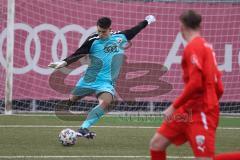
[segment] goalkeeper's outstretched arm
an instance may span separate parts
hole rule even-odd
[[[58,69],[66,66],[74,62],[75,62],[86,55],[89,54],[89,51],[94,40],[94,38],[93,37],[97,35],[93,35],[87,38],[87,39],[80,48],[77,49],[73,54],[66,58],[61,61],[57,62],[56,62],[51,63],[47,66],[55,69]]]
[[[148,25],[156,21],[156,19],[153,15],[149,15],[144,18],[146,19],[142,21],[137,25],[131,28],[132,29],[125,30],[119,33],[123,33],[126,36],[127,40],[131,40],[132,39],[143,29]]]

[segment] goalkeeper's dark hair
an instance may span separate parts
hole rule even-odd
[[[97,26],[98,26],[104,29],[108,29],[111,25],[111,19],[107,17],[103,17],[99,18],[97,22]]]
[[[201,25],[202,18],[200,14],[193,10],[188,10],[184,12],[180,15],[180,17],[179,18],[182,23],[187,27],[195,30],[200,28],[200,23]]]

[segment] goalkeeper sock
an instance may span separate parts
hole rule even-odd
[[[150,152],[151,156],[151,160],[166,160],[166,151],[156,151],[151,149]]]
[[[104,111],[102,107],[99,105],[98,105],[92,109],[88,114],[87,119],[85,120],[81,126],[81,128],[88,128],[92,126],[94,124],[104,115]]]
[[[240,158],[240,152],[228,152],[230,153],[225,153],[219,154],[214,157],[214,160],[239,160]]]

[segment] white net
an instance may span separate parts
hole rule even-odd
[[[123,66],[118,82],[117,89],[117,99],[114,111],[134,111],[138,112],[142,111],[157,112],[170,104],[181,92],[183,85],[180,65],[181,55],[183,48],[183,41],[179,33],[179,24],[178,19],[179,15],[183,10],[190,9],[194,9],[200,12],[203,16],[202,34],[214,46],[220,69],[223,71],[223,79],[225,87],[225,92],[221,102],[221,111],[224,113],[240,113],[240,49],[240,3],[237,1],[202,0],[194,1],[126,1],[122,0],[116,1],[92,0],[86,1],[66,0],[17,0],[15,6],[15,32],[14,55],[13,111],[16,112],[54,111],[54,107],[59,101],[68,97],[71,89],[82,75],[83,67],[74,70],[65,79],[60,71],[53,74],[53,70],[46,67],[50,62],[60,60],[71,54],[80,46],[87,36],[94,32],[97,19],[102,16],[108,16],[113,20],[112,30],[122,30],[127,29],[135,25],[142,20],[147,15],[151,14],[156,16],[157,22],[149,26],[145,29],[132,40],[133,45],[130,49],[126,50],[127,61]],[[0,82],[0,111],[4,112],[4,88],[6,60],[6,34],[7,12],[7,0],[0,0],[0,17],[1,21],[0,26]],[[96,104],[95,98],[88,97],[72,106],[72,110],[78,111],[88,110]],[[72,68],[77,68],[75,63]]]

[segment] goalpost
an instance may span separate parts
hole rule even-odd
[[[8,0],[7,25],[7,47],[6,66],[6,71],[5,90],[5,114],[12,114],[12,105],[13,79],[13,60],[14,42],[14,25],[15,7],[15,0]]]
[[[51,0],[2,0],[0,7],[1,18],[0,31],[0,113],[6,114],[21,113],[49,112],[54,113],[56,104],[69,96],[70,91],[86,69],[86,65],[79,67],[77,63],[66,70],[55,72],[46,66],[51,62],[60,60],[73,53],[84,41],[89,35],[96,31],[96,20],[102,16],[108,16],[113,20],[112,29],[117,31],[127,29],[137,24],[147,15],[151,14],[156,16],[157,22],[146,28],[132,40],[132,46],[125,51],[127,60],[123,66],[117,85],[117,101],[113,104],[115,107],[111,114],[152,114],[157,115],[164,109],[181,93],[183,85],[180,66],[182,50],[185,44],[179,32],[178,16],[184,9],[195,9],[203,15],[202,35],[214,46],[220,70],[222,70],[225,92],[221,102],[221,113],[225,114],[240,115],[240,44],[239,40],[240,34],[240,2],[236,0],[184,0],[180,1],[174,0],[141,0],[137,1],[129,0],[92,0],[88,1],[62,0],[55,1]],[[72,106],[70,110],[78,112],[87,111],[97,103],[95,98],[88,97]],[[82,59],[81,64],[87,64],[86,59]]]

